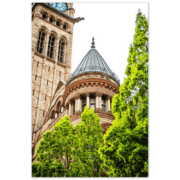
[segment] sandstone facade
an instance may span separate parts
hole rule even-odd
[[[94,71],[80,73],[70,79],[71,67],[73,35],[73,25],[83,19],[84,18],[74,18],[75,11],[73,8],[73,3],[67,3],[68,11],[61,12],[49,6],[48,3],[35,3],[32,9],[32,160],[35,161],[37,147],[42,134],[49,129],[53,130],[53,126],[65,115],[70,115],[70,121],[75,125],[80,122],[81,113],[85,105],[87,105],[94,108],[95,113],[100,117],[103,130],[105,132],[112,123],[114,117],[111,112],[111,100],[115,93],[119,93],[119,84],[116,79],[112,76],[105,72],[92,72]],[[64,42],[62,60],[63,61],[59,62],[58,57],[60,53],[60,42]],[[50,39],[54,38],[53,48],[51,50]],[[52,56],[47,54],[52,50]],[[42,45],[42,50],[37,49]],[[40,45],[41,38],[43,43]],[[41,36],[43,32],[45,36]],[[60,21],[60,24],[56,23]]]

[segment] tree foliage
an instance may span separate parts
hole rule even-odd
[[[148,176],[148,22],[145,17],[140,11],[137,15],[136,20],[135,36],[134,37],[133,43],[130,47],[129,52],[128,63],[125,74],[127,75],[122,86],[120,88],[120,94],[114,95],[112,103],[112,112],[115,117],[115,121],[114,121],[112,126],[109,128],[104,137],[104,145],[99,150],[99,152],[103,161],[103,167],[107,169],[107,174],[111,177],[143,177]]]
[[[75,128],[76,142],[74,143],[73,152],[73,157],[74,161],[75,162],[71,164],[72,171],[71,169],[72,176],[77,176],[81,177],[81,176],[85,177],[89,177],[100,176],[101,174],[101,170],[100,166],[102,162],[98,153],[98,150],[100,146],[103,142],[103,138],[102,129],[100,122],[100,118],[96,115],[92,109],[88,110],[87,106],[81,116],[81,124],[77,124]],[[94,173],[94,170],[96,170],[96,173]]]
[[[43,134],[42,138],[38,146],[37,153],[37,163],[32,163],[32,176],[35,177],[87,177],[100,176],[101,170],[100,166],[102,161],[98,152],[99,147],[103,142],[103,137],[102,130],[100,122],[100,118],[96,115],[92,109],[90,110],[86,107],[84,111],[81,115],[81,124],[77,124],[74,128],[70,121],[68,116],[63,117],[54,127],[54,131],[49,130]],[[96,173],[93,171],[96,170]]]

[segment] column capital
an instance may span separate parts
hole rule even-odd
[[[74,103],[72,102],[74,101],[70,100],[65,104],[68,105]]]
[[[74,97],[76,99],[80,99],[80,95],[79,94]]]
[[[85,93],[87,98],[88,97],[90,96],[90,93]]]
[[[95,93],[96,96],[101,97],[102,97],[102,93]]]
[[[107,94],[107,99],[111,99],[113,97],[108,95]]]

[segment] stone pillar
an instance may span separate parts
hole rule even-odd
[[[102,111],[102,94],[99,94],[99,107]]]
[[[61,114],[64,110],[64,107],[61,107]]]
[[[43,52],[45,53],[42,53],[46,56],[47,56],[48,46],[49,39],[50,33],[51,32],[47,32],[46,35],[46,40],[44,44],[44,47]]]
[[[108,112],[108,99],[107,97],[105,102],[106,108],[106,112]]]
[[[55,119],[56,119],[58,115],[57,114],[56,112],[55,114]]]
[[[72,113],[71,109],[72,110],[71,106],[72,108],[71,103],[70,101],[69,106],[69,116],[71,116],[71,111]]]
[[[65,112],[66,110],[65,115],[68,115],[68,109],[69,108],[65,107]]]
[[[106,104],[108,104],[107,108],[107,112],[111,112],[110,101],[110,97],[108,95],[108,103]]]
[[[102,111],[102,94],[100,93],[96,93],[96,111]]]
[[[96,94],[95,97],[95,104],[96,102],[95,107],[96,109],[99,108],[98,98],[98,94]]]
[[[75,98],[75,113],[80,112],[80,95],[77,95]]]
[[[86,93],[86,104],[88,107],[89,109],[90,105],[90,97],[89,93]]]
[[[57,62],[58,54],[59,42],[60,38],[56,38],[55,40],[54,53],[53,60],[54,58],[56,63]]]

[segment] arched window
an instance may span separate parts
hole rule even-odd
[[[90,108],[92,108],[92,106],[94,111],[95,109],[95,98],[96,97],[92,96],[90,98],[91,102],[90,100]]]
[[[54,47],[55,37],[51,36],[49,36],[48,50],[47,55],[48,57],[52,58],[53,56],[53,51]]]
[[[65,30],[67,29],[67,25],[65,23],[63,26],[64,31]]]
[[[45,33],[41,31],[40,30],[39,35],[37,46],[37,52],[42,53],[44,40],[45,34]]]
[[[83,112],[86,105],[86,97],[83,97],[82,100],[82,110]]]
[[[65,44],[63,40],[60,40],[59,43],[58,56],[58,62],[62,63],[63,61],[64,50],[64,46]]]
[[[38,61],[37,64],[37,68],[39,64],[39,63]]]
[[[56,25],[59,26],[60,26],[60,21],[56,21]]]
[[[106,106],[105,101],[106,103],[105,99],[104,95],[103,97],[102,95],[102,112],[106,112]]]
[[[47,15],[44,13],[43,12],[42,18],[45,19],[47,18]]]
[[[53,109],[53,112],[51,114],[51,119],[54,119],[55,117],[55,111]]]
[[[52,17],[50,17],[49,22],[53,23],[54,22],[54,18]]]
[[[61,101],[59,101],[57,105],[56,111],[59,113],[61,113],[61,106],[60,108],[61,104]]]
[[[36,74],[35,77],[35,81],[37,77],[37,76]]]

